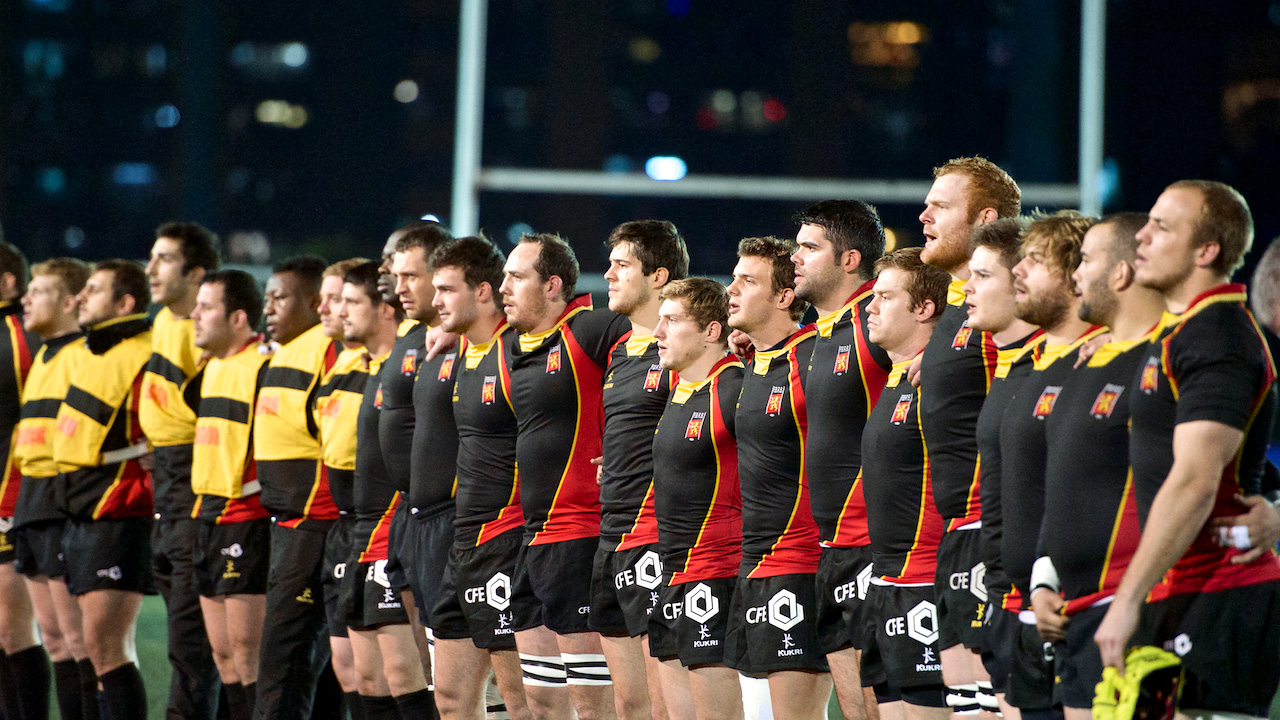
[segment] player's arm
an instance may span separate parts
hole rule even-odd
[[[1123,670],[1125,649],[1137,625],[1139,611],[1148,593],[1185,553],[1207,522],[1226,466],[1235,456],[1243,439],[1243,431],[1215,421],[1197,420],[1178,424],[1175,428],[1173,439],[1174,462],[1163,484],[1153,500],[1137,550],[1122,579],[1114,599],[1095,636],[1104,664]]]

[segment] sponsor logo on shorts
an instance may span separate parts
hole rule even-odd
[[[789,632],[785,632],[783,638],[783,648],[777,651],[778,657],[784,657],[802,655],[804,652],[803,648],[796,647],[794,640]]]
[[[343,562],[342,563],[338,563],[333,566],[332,575],[335,579],[341,579],[345,577],[347,567],[347,563]]]
[[[1110,418],[1117,402],[1124,390],[1124,386],[1107,383],[1097,397],[1089,413],[1096,419],[1101,419]]]
[[[657,605],[660,598],[659,593],[655,591],[650,591],[650,607],[646,608],[646,615],[651,615],[653,610]]]
[[[783,386],[772,386],[770,395],[767,401],[765,412],[770,416],[775,416],[781,413],[782,401],[786,388]]]
[[[226,580],[229,579],[235,579],[241,577],[241,573],[236,568],[233,560],[227,560],[222,575],[222,579]]]
[[[390,590],[391,584],[386,571],[387,560],[383,559],[374,562],[368,569],[366,576],[366,582],[375,582],[385,588]]]
[[[467,588],[464,592],[464,600],[470,604],[486,604],[501,613],[509,608],[511,593],[511,579],[506,573],[496,573],[486,583],[483,587],[478,586]]]
[[[693,642],[694,648],[713,647],[719,645],[719,641],[711,637],[711,633],[708,627],[704,624],[699,624],[699,639]]]
[[[295,601],[306,604],[314,604],[315,601],[313,595],[312,589],[308,587],[303,590],[302,594],[295,597]]]
[[[953,338],[951,346],[953,350],[960,350],[966,347],[971,336],[972,330],[969,326],[969,322],[966,318]]]
[[[515,632],[512,624],[514,620],[512,612],[499,612],[498,619],[499,626],[493,630],[495,635],[509,635]]]
[[[221,549],[221,554],[225,556],[229,556],[233,558],[238,558],[242,557],[244,553],[243,548],[239,543],[234,543],[229,546]]]
[[[861,600],[866,600],[873,575],[873,564],[869,562],[857,576],[858,590],[858,598]]]
[[[766,622],[783,631],[789,631],[804,619],[804,609],[791,591],[784,589],[778,591],[771,597],[766,606],[751,607],[746,610],[745,618],[748,623],[755,624]]]
[[[901,395],[893,411],[891,418],[892,425],[901,425],[908,419],[910,407],[913,395],[909,393]]]
[[[385,588],[383,592],[383,598],[378,604],[378,609],[399,609],[403,606],[400,601],[396,596],[395,591],[389,588]]]
[[[1181,633],[1172,640],[1165,643],[1166,650],[1169,650],[1181,657],[1185,657],[1191,651],[1193,644],[1189,636],[1185,633]]]
[[[683,614],[683,602],[672,602],[663,604],[662,609],[662,613],[665,620],[672,621],[679,619]]]
[[[933,645],[938,639],[938,628],[936,606],[930,601],[921,601],[904,616],[889,617],[885,622],[885,634],[891,637],[906,635],[911,639],[924,645]]]
[[[851,351],[851,345],[840,345],[837,350],[837,355],[834,363],[833,374],[838,376],[846,373],[849,368],[849,359]]]
[[[660,384],[662,371],[659,365],[654,364],[647,371],[643,387],[646,392],[652,392],[659,388]]]
[[[96,570],[96,576],[100,578],[105,578],[119,582],[122,578],[122,569],[118,566],[111,566],[113,567]]]
[[[1063,386],[1046,386],[1040,395],[1033,411],[1033,416],[1038,419],[1043,420],[1052,413],[1054,406]]]
[[[561,344],[556,344],[548,353],[546,364],[546,374],[556,374],[561,368]]]
[[[929,647],[924,647],[922,654],[922,662],[915,664],[915,672],[941,672],[941,665],[933,649]]]
[[[718,614],[720,607],[719,602],[709,586],[704,583],[699,582],[685,594],[684,607],[685,614],[693,621],[699,623],[706,623]]]
[[[952,573],[949,577],[949,586],[951,590],[956,591],[968,590],[979,600],[984,602],[989,598],[985,584],[985,563],[979,562],[969,570]]]

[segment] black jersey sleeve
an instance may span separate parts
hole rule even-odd
[[[1244,338],[1260,334],[1248,315],[1237,311],[1230,304],[1207,307],[1189,321],[1169,340],[1169,355],[1177,399],[1177,424],[1205,419],[1246,431],[1252,422],[1260,394],[1268,390],[1274,378],[1264,342],[1240,342]],[[1261,429],[1270,435],[1271,417],[1257,419],[1266,423]]]

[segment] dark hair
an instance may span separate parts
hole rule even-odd
[[[997,211],[998,217],[1016,217],[1021,211],[1021,192],[1017,184],[1008,173],[991,161],[980,156],[954,158],[933,170],[935,179],[951,173],[962,174],[969,178],[971,193],[968,200],[967,214],[972,220],[983,209],[990,207]]]
[[[910,247],[896,250],[882,257],[876,264],[875,268],[877,275],[888,269],[897,269],[907,274],[906,290],[911,301],[913,310],[921,307],[927,300],[934,304],[934,312],[931,318],[937,318],[942,312],[946,305],[951,276],[945,271],[924,263],[920,258],[923,248],[917,247]]]
[[[183,257],[183,265],[182,270],[184,274],[197,267],[202,268],[208,272],[216,271],[220,266],[219,254],[220,246],[219,237],[209,229],[197,222],[168,222],[159,226],[155,233],[156,239],[165,238],[178,240]]]
[[[256,329],[260,321],[264,305],[263,295],[253,277],[244,271],[233,269],[226,269],[207,274],[201,284],[216,284],[222,286],[225,316],[229,318],[232,313],[238,310],[245,311],[248,328]]]
[[[58,278],[67,294],[74,295],[78,294],[83,288],[91,274],[90,265],[78,259],[63,257],[55,257],[36,264],[30,268],[32,277],[41,276],[54,276]]]
[[[793,239],[784,239],[773,236],[743,238],[739,243],[737,253],[739,257],[759,257],[771,262],[771,293],[776,294],[788,289],[795,289],[794,266],[790,259],[799,247]],[[789,309],[792,320],[799,320],[809,305],[806,301],[795,298]]]
[[[452,234],[446,227],[437,222],[422,220],[415,220],[397,229],[393,234],[399,235],[394,247],[394,252],[405,252],[411,249],[422,248],[424,256],[429,258],[436,248],[452,239]]]
[[[28,268],[27,260],[22,251],[12,244],[0,239],[0,274],[7,273],[13,274],[16,281],[15,286],[19,296],[25,293],[28,276],[27,272]]]
[[[291,273],[298,278],[305,293],[310,296],[318,295],[327,265],[323,259],[314,255],[302,255],[289,258],[274,266],[272,270],[273,274]]]
[[[1219,252],[1210,268],[1220,275],[1230,275],[1242,265],[1245,257],[1251,247],[1254,234],[1254,223],[1247,200],[1234,188],[1222,182],[1203,180],[1182,180],[1169,185],[1166,189],[1191,189],[1199,191],[1203,200],[1201,212],[1193,237],[1198,247],[1215,242],[1219,247]]]
[[[705,329],[712,322],[719,322],[722,328],[720,339],[723,344],[727,344],[728,336],[729,296],[725,287],[719,282],[703,277],[694,277],[671,281],[660,290],[659,296],[661,300],[679,300],[692,319],[701,327]]]
[[[559,235],[552,233],[534,233],[520,236],[519,244],[539,244],[540,251],[533,267],[544,283],[554,276],[559,277],[562,281],[561,297],[566,303],[572,300],[574,296],[578,277],[579,265],[572,247]]]
[[[970,256],[979,247],[987,248],[999,255],[1000,263],[1010,270],[1021,260],[1022,236],[1030,220],[1023,217],[1012,217],[1010,218],[1000,218],[992,222],[983,224],[974,229],[970,236],[969,243]]]
[[[110,259],[94,263],[93,272],[108,271],[113,274],[112,288],[113,292],[113,299],[117,301],[128,295],[133,297],[135,301],[135,313],[145,312],[150,302],[149,282],[144,268],[139,262],[123,259]]]
[[[453,239],[437,247],[428,260],[433,271],[443,267],[455,267],[461,270],[468,286],[474,288],[483,283],[488,283],[495,294],[502,283],[504,266],[506,258],[498,247],[482,235]]]
[[[1120,212],[1106,215],[1096,224],[1110,226],[1110,234],[1108,246],[1108,252],[1113,264],[1120,261],[1133,262],[1136,258],[1136,252],[1139,244],[1136,239],[1136,235],[1149,219],[1146,214],[1135,212]]]
[[[817,203],[796,214],[793,219],[799,225],[814,225],[822,228],[826,239],[832,243],[837,257],[850,250],[857,250],[862,258],[857,270],[864,277],[870,277],[875,263],[885,252],[885,235],[881,220],[875,207],[865,202],[854,200],[829,200]]]
[[[370,261],[356,266],[349,270],[343,277],[344,283],[348,283],[358,286],[363,294],[369,297],[375,307],[383,303],[390,305],[396,312],[397,321],[403,318],[403,309],[397,297],[386,297],[378,290],[378,282],[381,276],[381,263],[377,261]]]
[[[663,220],[636,220],[623,223],[615,228],[606,242],[606,247],[613,248],[623,243],[628,243],[632,254],[640,261],[642,274],[650,276],[660,268],[668,269],[668,282],[687,277],[689,269],[689,257],[685,241],[673,223]]]

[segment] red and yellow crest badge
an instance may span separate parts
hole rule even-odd
[[[376,408],[381,409],[383,404],[383,389],[380,384],[375,393],[374,404]]]
[[[685,439],[692,441],[700,439],[703,427],[706,417],[706,412],[694,412],[691,417],[686,428]]]
[[[416,361],[418,353],[417,349],[412,349],[407,351],[402,360],[401,371],[401,375],[411,375],[415,373],[417,369]]]
[[[548,352],[546,364],[546,374],[552,374],[558,372],[561,368],[561,346],[557,345]]]
[[[1049,416],[1052,412],[1057,399],[1061,391],[1061,386],[1047,386],[1040,395],[1033,411],[1033,416],[1042,420]]]
[[[894,407],[891,417],[891,422],[896,425],[900,425],[908,420],[913,394],[902,394]]]
[[[1144,366],[1141,376],[1140,389],[1144,394],[1150,394],[1154,392],[1158,389],[1158,382],[1159,362],[1158,358],[1153,356],[1149,358]]]
[[[1096,419],[1102,419],[1111,417],[1120,396],[1124,390],[1123,386],[1112,384],[1106,384],[1097,396],[1089,413]]]
[[[781,412],[783,397],[785,393],[785,387],[781,386],[773,386],[766,405],[766,414],[772,416],[777,415]]]
[[[658,365],[651,365],[650,369],[647,371],[643,387],[647,391],[652,392],[660,387],[662,370]]]
[[[833,371],[834,375],[841,375],[847,372],[849,368],[849,360],[852,347],[849,345],[843,345],[838,347],[838,352],[835,361]]]
[[[456,355],[450,354],[443,360],[440,366],[437,378],[439,382],[445,382],[451,377],[456,359]]]
[[[966,347],[972,334],[972,328],[969,327],[969,321],[966,319],[961,326],[953,338],[951,348],[958,350]]]
[[[488,405],[494,403],[496,398],[496,376],[485,376],[482,388],[482,403]]]

